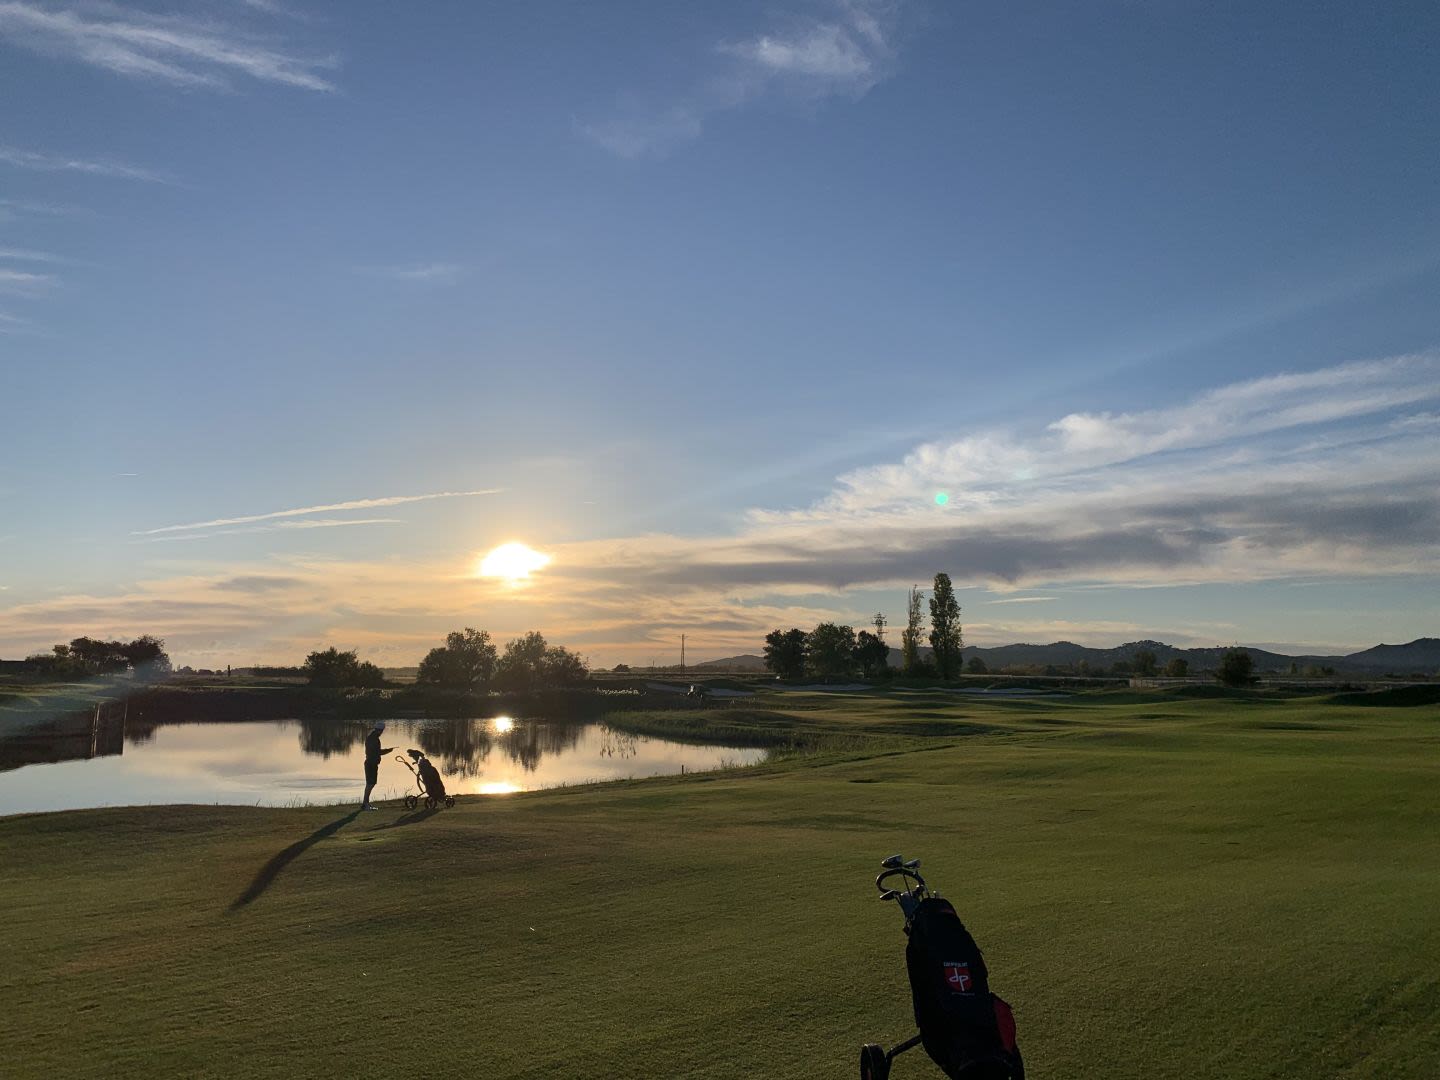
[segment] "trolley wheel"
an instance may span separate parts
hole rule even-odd
[[[864,1044],[860,1056],[860,1072],[861,1080],[887,1080],[890,1070],[890,1062],[887,1058],[884,1048],[876,1044]]]
[[[418,798],[414,795],[407,795],[405,798],[405,805],[407,810],[411,811],[415,810],[418,804]]]
[[[445,800],[445,804],[446,808],[453,808],[455,804],[455,800],[453,796],[447,796]]]

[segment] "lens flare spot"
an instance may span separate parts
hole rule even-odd
[[[550,557],[518,542],[510,542],[493,549],[481,559],[478,569],[480,576],[502,579],[513,582],[526,579],[534,572],[544,567],[551,561]]]
[[[948,493],[942,491],[936,493],[934,497],[934,501],[937,506],[945,506],[949,501],[949,497]]]

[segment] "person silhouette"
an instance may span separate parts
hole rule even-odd
[[[381,808],[371,805],[370,798],[378,779],[378,769],[382,757],[394,748],[380,747],[381,736],[386,727],[384,720],[377,720],[365,740],[365,773],[366,785],[362,802],[362,810],[377,810]]]

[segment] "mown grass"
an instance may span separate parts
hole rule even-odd
[[[1320,699],[1081,694],[1062,701],[973,701],[950,693],[903,691],[764,695],[739,707],[640,716],[636,724],[712,722],[813,744],[814,752],[757,769],[464,801],[442,814],[207,807],[98,810],[0,819],[0,909],[8,915],[0,956],[0,1059],[6,1076],[371,1076],[411,1074],[512,1077],[827,1077],[852,1075],[859,1043],[910,1034],[899,915],[874,898],[875,861],[895,850],[922,857],[931,882],[954,900],[987,953],[996,986],[1015,1006],[1031,1076],[1059,1078],[1433,1078],[1440,1055],[1440,708],[1371,708]],[[899,1061],[895,1077],[939,1075],[921,1056]]]

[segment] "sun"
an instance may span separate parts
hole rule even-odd
[[[484,556],[479,565],[479,574],[484,577],[500,578],[512,582],[517,582],[528,578],[531,573],[542,568],[551,561],[550,557],[518,542],[510,542],[497,547]]]

